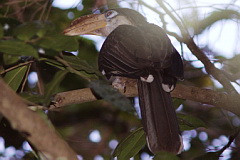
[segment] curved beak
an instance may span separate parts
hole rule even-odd
[[[106,19],[104,14],[90,14],[92,15],[88,15],[82,16],[78,18],[73,21],[72,22],[70,26],[64,30],[64,34],[69,36],[82,35],[90,34],[91,35],[100,35],[101,37],[100,29],[106,27],[107,24]]]

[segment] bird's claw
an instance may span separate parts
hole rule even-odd
[[[121,80],[121,78],[117,77],[112,81],[112,86],[117,89],[124,93],[126,92],[126,86],[125,81]]]

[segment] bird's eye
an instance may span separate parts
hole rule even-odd
[[[112,13],[112,11],[108,11],[106,14],[106,17],[109,17]]]
[[[118,13],[117,12],[113,10],[110,10],[106,12],[105,15],[106,18],[111,18],[115,17]]]

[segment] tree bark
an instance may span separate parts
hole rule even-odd
[[[177,85],[173,92],[171,93],[172,97],[190,100],[205,104],[209,104],[214,106],[216,107],[220,107],[231,112],[237,114],[235,115],[240,115],[240,110],[239,106],[240,102],[240,99],[237,98],[238,96],[226,94],[226,93],[214,91],[209,89],[204,89],[196,87],[183,85],[181,84],[177,84]],[[82,89],[65,92],[59,93],[55,95],[54,105],[51,105],[49,109],[52,110],[58,108],[60,108],[67,105],[74,104],[82,103],[96,100],[95,96],[94,96],[89,88],[86,88]],[[136,82],[132,81],[130,83],[126,83],[126,90],[124,90],[123,94],[128,97],[134,97],[138,96]]]
[[[47,160],[55,160],[59,159],[70,160],[77,160],[77,156],[74,152],[64,140],[60,138],[48,120],[46,118],[45,120],[35,112],[31,111],[19,96],[4,83],[2,79],[0,79],[0,113],[7,119],[8,119],[11,124],[12,128],[18,130],[37,150],[42,159]]]

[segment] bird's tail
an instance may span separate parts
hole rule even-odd
[[[170,94],[170,93],[164,91],[162,87],[162,79],[160,73],[156,73],[156,75],[153,75],[154,79],[151,83],[145,82],[138,80],[138,87],[139,99],[141,111],[142,121],[147,140],[148,146],[152,153],[156,153],[160,151],[165,151],[172,152],[177,154],[181,152],[183,147],[182,141],[175,111]]]

